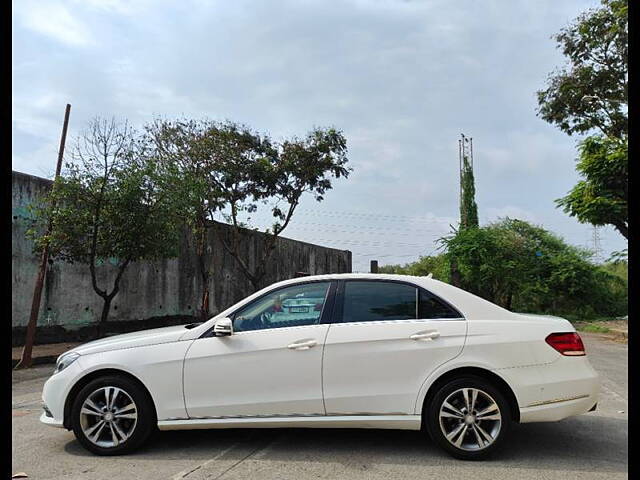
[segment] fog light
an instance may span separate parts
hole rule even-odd
[[[48,408],[44,403],[43,405],[43,409],[47,417],[53,418],[53,416],[49,409]]]

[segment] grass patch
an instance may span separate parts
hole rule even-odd
[[[606,327],[600,325],[592,324],[587,324],[583,325],[580,325],[576,327],[580,331],[592,333],[609,333],[610,329]]]

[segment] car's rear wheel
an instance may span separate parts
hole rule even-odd
[[[425,409],[425,423],[432,440],[442,447],[454,457],[467,460],[481,460],[493,454],[503,443],[511,424],[511,412],[509,404],[502,393],[488,381],[480,377],[466,376],[448,382],[439,388]]]
[[[128,453],[137,448],[145,441],[153,430],[155,419],[154,408],[146,392],[135,382],[125,377],[113,376],[105,376],[91,381],[81,389],[75,399],[71,410],[73,431],[79,442],[88,450],[99,455],[116,455]]]

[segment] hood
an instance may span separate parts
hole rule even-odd
[[[127,348],[131,348],[178,341],[189,330],[183,325],[139,331],[126,334],[117,335],[89,342],[78,346],[66,353],[73,352],[83,355]]]

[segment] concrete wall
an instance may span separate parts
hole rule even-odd
[[[120,291],[112,303],[109,321],[111,332],[128,331],[189,321],[198,311],[202,287],[190,234],[184,233],[178,258],[132,264],[122,277]],[[102,308],[102,300],[92,289],[88,266],[81,264],[69,264],[54,260],[49,263],[38,324],[37,343],[78,339],[83,340],[92,337]],[[28,320],[39,259],[33,252],[33,243],[24,236],[31,220],[27,206],[50,188],[51,181],[17,172],[12,172],[12,310],[13,344],[20,345],[23,341],[25,327]],[[327,248],[281,237],[270,260],[264,285],[296,276],[296,271],[312,274],[350,272],[352,264],[351,252]],[[210,306],[213,315],[253,292],[251,286],[240,270],[235,259],[226,254],[218,238],[214,237],[209,243],[208,250],[213,273],[210,283]],[[243,244],[244,259],[252,266],[263,250],[264,235],[248,231],[248,238]],[[108,263],[98,267],[100,285],[111,288],[116,269]],[[219,235],[228,235],[231,231],[224,225],[219,225]]]

